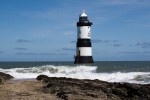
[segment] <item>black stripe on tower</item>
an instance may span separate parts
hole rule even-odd
[[[77,26],[91,26],[93,24],[90,22],[77,22]]]
[[[92,56],[76,56],[75,59],[74,63],[77,64],[81,63],[80,64],[90,63],[94,63],[93,58]]]
[[[78,38],[76,47],[91,47],[92,45],[91,44],[91,40],[89,39],[79,39]]]

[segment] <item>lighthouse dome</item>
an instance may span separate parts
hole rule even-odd
[[[80,15],[80,17],[87,17],[86,12],[85,14],[85,10],[83,10],[83,11]]]

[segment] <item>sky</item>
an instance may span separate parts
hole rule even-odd
[[[76,24],[79,18],[79,14],[84,10],[88,17],[89,21],[93,23],[91,27],[91,35],[93,58],[96,61],[150,61],[150,0],[0,0],[0,61],[74,61],[73,57],[76,52],[77,30]]]

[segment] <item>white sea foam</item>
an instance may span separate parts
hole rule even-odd
[[[97,79],[110,82],[126,82],[133,83],[146,84],[150,84],[150,72],[122,72],[104,73],[99,73],[96,71],[97,67],[95,66],[84,66],[84,65],[72,67],[68,66],[58,66],[50,65],[46,65],[44,66],[37,67],[25,68],[20,68],[4,69],[0,69],[1,72],[4,72],[9,74],[13,76],[14,76],[15,79],[28,79],[35,78],[39,75],[43,74],[48,76],[51,77],[65,77],[81,79]]]

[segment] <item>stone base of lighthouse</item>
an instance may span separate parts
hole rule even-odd
[[[85,64],[90,63],[94,63],[93,58],[92,56],[76,56],[75,59],[74,64],[79,64],[77,63],[84,64],[87,63]]]

